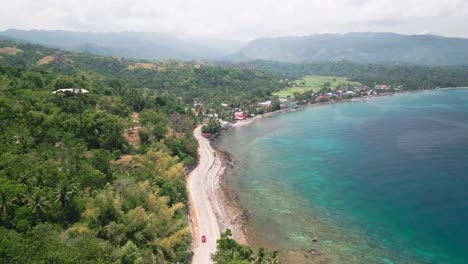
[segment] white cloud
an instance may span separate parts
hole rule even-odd
[[[451,36],[468,37],[468,26],[463,23],[468,14],[468,0],[328,0],[195,0],[79,0],[16,0],[9,2],[8,7],[0,9],[0,29],[16,28],[21,29],[59,29],[79,31],[143,31],[168,33],[189,37],[210,37],[232,39],[249,39],[257,37],[288,35],[308,35],[316,33],[336,32],[340,33],[356,31],[390,31],[408,34],[417,34],[421,32]]]

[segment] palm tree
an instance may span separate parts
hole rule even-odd
[[[11,195],[8,195],[4,192],[0,191],[0,216],[7,217],[10,215],[16,205],[14,202],[16,198],[11,198]]]
[[[254,253],[251,260],[251,263],[256,264],[279,264],[280,262],[279,258],[278,253],[277,251],[267,252],[264,248],[260,248],[256,254]]]
[[[26,206],[29,207],[32,211],[32,213],[36,214],[40,218],[47,215],[47,211],[50,207],[50,205],[46,197],[41,196],[39,192],[35,193],[25,197]]]
[[[56,198],[55,202],[60,204],[61,208],[64,209],[69,205],[72,199],[76,192],[76,186],[68,181],[63,181],[65,182],[62,182],[58,189],[58,195],[57,193]]]
[[[50,182],[41,174],[31,178],[32,183],[36,186],[41,188],[48,185]]]

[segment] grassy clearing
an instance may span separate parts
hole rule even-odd
[[[283,97],[294,96],[292,95],[296,92],[304,93],[307,89],[295,87],[296,88],[287,88],[273,93],[274,96]]]
[[[297,86],[293,87],[286,88],[275,93],[273,95],[284,97],[288,96],[292,96],[296,92],[303,92],[312,90],[317,91],[323,88],[323,85],[328,82],[332,88],[334,88],[340,85],[349,83],[352,85],[361,85],[357,82],[349,82],[346,77],[330,76],[305,76],[303,79],[297,80],[293,83]]]

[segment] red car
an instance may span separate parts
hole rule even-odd
[[[206,237],[203,235],[201,238],[202,243],[206,243]]]

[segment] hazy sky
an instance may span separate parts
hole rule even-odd
[[[138,31],[170,33],[183,37],[204,37],[247,40],[251,38],[286,35],[308,35],[316,33],[340,33],[362,31],[380,31],[410,34],[435,34],[449,36],[468,37],[468,0],[192,0],[24,0],[14,0],[0,8],[0,31],[11,28],[22,29],[58,29],[78,31]]]

